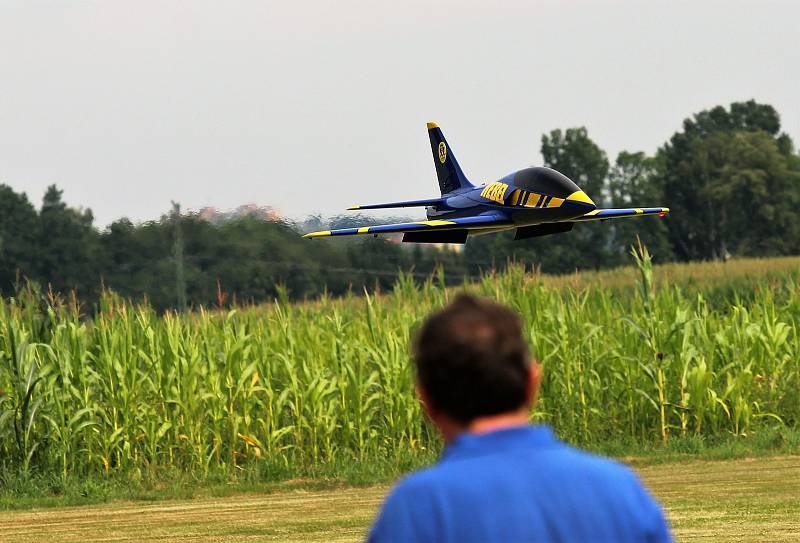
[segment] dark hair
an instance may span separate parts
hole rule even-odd
[[[527,344],[523,338],[521,320],[517,314],[505,306],[484,299],[462,294],[446,307],[428,318],[416,336],[414,355],[418,381],[424,389],[432,406],[462,423],[467,423],[478,417],[514,411],[525,403],[530,369]]]

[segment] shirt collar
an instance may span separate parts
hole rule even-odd
[[[479,434],[463,433],[457,436],[444,450],[441,460],[446,461],[498,453],[510,450],[551,447],[556,446],[559,442],[550,428],[544,425],[523,425]]]

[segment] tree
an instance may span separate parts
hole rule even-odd
[[[153,301],[154,297],[160,301],[160,296],[154,296],[153,287],[157,285],[161,287],[174,284],[166,277],[155,277],[157,255],[163,251],[155,240],[146,239],[146,229],[151,227],[147,225],[136,226],[125,217],[114,222],[102,233],[99,240],[101,256],[98,260],[102,281],[105,286],[128,298],[138,298],[145,294]]]
[[[184,274],[184,251],[183,238],[181,226],[181,219],[180,204],[173,201],[171,218],[173,223],[174,240],[173,247],[173,258],[175,267],[176,295],[176,307],[179,312],[185,312],[187,304],[186,284]]]
[[[706,139],[696,147],[698,163],[702,163],[705,183],[698,196],[714,204],[709,216],[712,222],[705,236],[715,258],[726,258],[728,254],[758,256],[795,253],[800,247],[800,231],[796,218],[797,207],[800,202],[800,175],[791,171],[789,159],[781,154],[777,141],[766,132],[738,132],[718,133]]]
[[[38,246],[38,274],[42,281],[50,285],[53,290],[60,292],[75,290],[88,299],[94,299],[100,287],[100,279],[97,261],[99,247],[98,234],[92,226],[93,218],[91,210],[79,210],[67,207],[62,198],[62,191],[52,184],[46,191],[39,216],[40,222]]]
[[[624,151],[618,154],[615,164],[608,175],[608,193],[611,207],[647,207],[664,205],[665,199],[664,191],[659,177],[655,159],[647,156],[642,152],[633,153]],[[635,243],[637,236],[661,262],[672,260],[672,250],[668,237],[668,231],[665,221],[646,218],[639,220],[634,218],[617,220],[612,223],[613,233],[612,250],[615,254],[615,262],[622,263],[629,261],[630,247]]]
[[[673,135],[668,143],[659,150],[657,160],[661,185],[665,188],[666,204],[671,208],[672,217],[669,223],[669,236],[676,255],[680,260],[725,258],[729,255],[782,254],[797,250],[797,231],[794,218],[800,184],[794,164],[793,145],[789,136],[780,133],[779,116],[773,107],[751,101],[731,104],[729,111],[720,106],[699,113],[684,122],[683,131]]]
[[[9,294],[13,291],[18,276],[35,279],[36,275],[34,250],[37,240],[37,232],[39,227],[37,212],[24,193],[18,194],[6,185],[0,184],[0,293]]]

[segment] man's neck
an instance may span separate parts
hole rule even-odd
[[[481,417],[474,420],[469,423],[466,428],[467,432],[473,434],[480,434],[516,427],[523,426],[528,424],[528,411],[526,409],[515,412],[506,413],[485,417]]]
[[[449,443],[459,435],[463,433],[480,434],[527,425],[528,423],[529,409],[525,408],[517,411],[477,418],[465,425],[459,424],[448,417],[439,418],[436,422],[446,442]]]

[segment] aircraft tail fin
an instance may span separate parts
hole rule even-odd
[[[428,122],[427,127],[429,136],[440,189],[443,195],[462,188],[470,188],[474,186],[467,179],[460,167],[439,126],[434,122]]]

